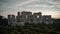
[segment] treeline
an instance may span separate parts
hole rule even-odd
[[[8,19],[2,16],[0,16],[0,26],[6,26],[8,22]]]

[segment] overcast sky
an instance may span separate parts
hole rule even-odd
[[[30,11],[34,13],[35,12],[42,12],[43,15],[52,15],[52,17],[56,18],[60,18],[60,0],[0,0],[0,15],[6,16],[6,18],[8,14],[12,14],[16,15],[19,10],[20,12],[25,10],[26,11]]]

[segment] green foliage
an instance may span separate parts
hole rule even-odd
[[[31,27],[29,23],[29,25],[19,26],[4,26],[0,27],[0,30],[1,34],[53,34],[51,33],[56,34],[58,32],[60,32],[60,27],[59,29],[60,25],[60,22],[58,20],[53,23],[55,24],[42,24],[44,23],[37,24],[33,24]]]

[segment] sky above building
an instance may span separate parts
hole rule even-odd
[[[53,18],[60,18],[60,0],[0,0],[0,15],[7,17],[8,14],[12,14],[16,15],[18,13],[16,12],[26,11],[30,11],[34,13],[35,12],[42,12],[42,15],[52,15]]]

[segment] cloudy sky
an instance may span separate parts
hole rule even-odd
[[[42,12],[42,15],[52,15],[53,18],[60,18],[60,0],[0,0],[0,15],[2,15],[6,17],[7,17],[8,14],[12,14],[16,15],[19,10],[20,12],[25,10],[26,11],[30,11],[34,13],[35,12]]]

